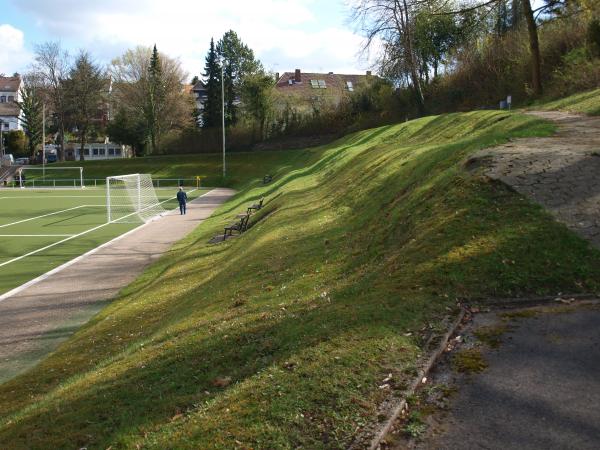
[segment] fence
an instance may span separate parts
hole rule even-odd
[[[23,181],[23,188],[37,189],[66,189],[81,188],[79,178],[71,179],[72,178],[49,179],[32,178]],[[180,186],[193,187],[200,187],[200,180],[197,178],[153,178],[153,184],[156,189],[165,188],[175,188]],[[84,187],[90,188],[103,187],[106,185],[106,178],[83,178]],[[21,188],[19,182],[15,180],[4,182],[4,187],[9,188]]]

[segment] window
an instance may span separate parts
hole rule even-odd
[[[98,150],[101,152],[99,153],[102,157],[103,156],[106,154],[106,149],[103,148]]]
[[[0,96],[0,103],[5,103],[6,101],[6,96]]]
[[[115,152],[115,149],[114,148],[110,148],[108,149],[108,153],[110,156],[114,156]]]
[[[93,150],[93,154],[94,156],[98,156],[99,153],[99,149],[98,148],[94,148]]]
[[[314,89],[325,89],[327,88],[325,80],[310,80],[311,87]]]
[[[353,92],[354,90],[353,82],[351,81],[346,81],[346,87],[348,91]]]
[[[89,156],[90,154],[90,150],[89,148],[85,148],[84,151],[84,156]]]
[[[120,156],[121,154],[121,150],[122,149],[119,148],[115,149],[115,154],[116,156]]]
[[[8,96],[8,101],[10,102],[14,102],[14,98],[15,100],[14,96]]]

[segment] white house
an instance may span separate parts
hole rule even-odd
[[[132,157],[132,152],[131,147],[109,142],[108,141],[103,143],[87,143],[84,147],[84,160],[98,160],[115,159],[128,158]],[[65,160],[80,160],[80,144],[76,143],[67,143],[65,146]],[[47,151],[50,149],[50,145],[46,145]]]
[[[3,132],[18,130],[22,130],[21,116],[21,112],[17,102],[21,101],[20,90],[22,83],[21,77],[17,76],[15,77],[0,77],[0,124]]]

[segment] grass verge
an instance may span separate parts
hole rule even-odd
[[[348,445],[354,433],[375,417],[378,403],[406,383],[422,349],[421,331],[433,327],[462,299],[600,290],[600,254],[537,207],[503,185],[470,175],[463,164],[472,152],[518,137],[552,134],[553,126],[530,116],[489,111],[429,117],[403,124],[359,132],[293,160],[282,175],[268,186],[252,183],[155,264],[117,299],[39,366],[0,387],[0,447],[27,448],[342,448]],[[250,230],[238,239],[212,246],[206,242],[246,206],[262,196],[267,196],[266,207],[253,217]]]

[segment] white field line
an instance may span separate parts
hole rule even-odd
[[[84,231],[80,233],[72,235],[66,238],[38,249],[32,251],[25,254],[2,263],[0,263],[0,267],[2,267],[25,258],[36,254],[56,246],[87,234],[97,230],[106,226],[114,222],[108,222]],[[174,199],[177,197],[173,197],[158,203],[161,204]],[[136,212],[130,214],[119,219],[120,220],[124,219],[130,216],[137,214]],[[150,219],[148,222],[152,221],[160,217],[160,215]]]
[[[18,221],[7,224],[0,225],[0,228],[3,228],[18,224],[51,216],[78,209],[88,207],[101,207],[106,205],[81,205],[74,207],[63,210],[57,211],[50,213]]]
[[[44,198],[42,199],[51,198],[107,198],[104,196],[85,196],[87,195],[81,196],[55,196],[57,195],[49,196],[43,195],[39,195],[37,196],[8,196],[0,197],[0,200],[8,200],[12,199],[16,200],[25,199],[37,199]]]
[[[72,234],[0,234],[0,237],[68,237],[73,236]]]
[[[71,266],[83,259],[116,242],[130,235],[151,223],[150,221],[149,221],[103,244],[47,272],[28,282],[5,293],[0,295],[0,302],[5,300],[23,291],[32,286],[37,284]],[[208,195],[211,191],[210,191],[196,198],[199,198]],[[178,208],[176,208],[171,211],[174,211]]]

